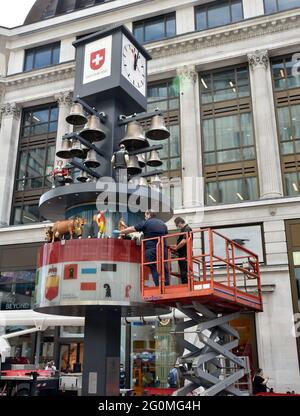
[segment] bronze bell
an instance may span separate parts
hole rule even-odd
[[[151,185],[155,187],[160,187],[161,183],[161,180],[159,175],[157,173],[155,176],[151,177]]]
[[[129,156],[128,164],[127,165],[127,171],[129,175],[136,175],[140,173],[141,173],[142,170],[139,164],[137,156],[133,155],[131,156]]]
[[[128,123],[125,137],[121,140],[120,144],[126,145],[125,146],[128,151],[130,151],[142,149],[149,146],[149,144],[145,137],[143,130],[143,129],[140,123],[136,121],[133,121]]]
[[[79,156],[80,155],[76,156],[81,159],[86,159],[87,157],[87,155],[90,149],[86,146],[82,144],[81,145],[82,154]]]
[[[146,163],[144,154],[139,154],[138,156],[137,154],[139,165],[142,169],[143,168],[146,166]]]
[[[69,172],[68,174],[64,179],[65,184],[70,184],[74,183],[74,181],[71,175],[70,174]]]
[[[79,103],[74,103],[71,108],[70,114],[66,118],[67,123],[77,126],[78,125],[83,125],[87,123],[89,121],[88,120],[84,113],[82,105]]]
[[[149,160],[147,161],[147,165],[153,167],[158,167],[162,166],[163,162],[161,160],[157,151],[156,150],[152,150],[150,156]]]
[[[71,150],[72,146],[72,144],[70,140],[66,139],[62,141],[62,144],[61,149],[58,150],[56,154],[57,157],[63,159],[68,159],[72,158]]]
[[[83,158],[84,154],[83,150],[82,149],[81,144],[79,140],[74,139],[72,142],[72,146],[70,151],[72,159],[73,158],[77,158],[75,157],[82,158]]]
[[[97,159],[97,155],[96,151],[92,149],[88,153],[87,158],[84,162],[84,165],[89,168],[97,168],[100,166],[100,162]]]
[[[141,177],[139,181],[139,187],[144,187],[148,188],[148,182],[146,178],[145,177]]]
[[[84,183],[87,182],[88,178],[88,175],[86,171],[82,171],[81,170],[80,175],[81,176],[77,177],[77,181],[82,182],[80,183]]]
[[[169,138],[170,137],[170,133],[168,129],[166,128],[165,124],[164,117],[159,115],[157,115],[152,118],[150,129],[146,132],[146,137],[151,140],[164,140]]]
[[[93,115],[91,116],[90,116],[87,123],[84,128],[80,133],[81,136],[85,139],[90,142],[95,142],[104,140],[106,138],[106,134],[100,120],[97,116]]]

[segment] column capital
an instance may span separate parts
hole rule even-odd
[[[248,57],[248,61],[251,69],[253,70],[256,68],[261,67],[265,67],[265,69],[267,69],[269,65],[269,60],[268,51],[266,50],[256,50],[256,51],[247,55]]]
[[[183,67],[177,68],[177,75],[182,81],[189,82],[193,84],[195,84],[197,80],[198,73],[197,73],[195,65],[184,65]]]
[[[64,91],[66,92],[61,92],[57,94],[54,96],[56,101],[58,102],[59,106],[69,106],[72,104],[73,100],[73,92],[71,91]]]
[[[21,113],[21,106],[16,103],[5,103],[1,105],[0,106],[0,113],[1,117],[5,117],[4,116],[8,117],[13,116],[17,118],[20,117]]]

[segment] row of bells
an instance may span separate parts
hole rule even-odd
[[[64,159],[68,159],[77,158],[84,159],[84,166],[91,168],[97,168],[100,166],[100,162],[97,159],[97,154],[94,149],[89,150],[88,148],[84,146],[77,140],[72,140],[65,139],[62,144],[62,148],[56,153],[57,157]],[[146,162],[144,155],[140,155],[136,156],[135,155],[129,156],[129,161],[127,166],[128,174],[133,175],[139,174],[146,165],[146,164],[151,167],[158,167],[162,166],[163,162],[161,160],[157,151],[151,151],[149,159]]]
[[[58,152],[57,150],[56,156],[62,159],[66,159],[79,158],[84,160],[84,165],[89,168],[97,168],[100,166],[100,162],[97,159],[97,154],[95,150],[87,148],[87,147],[82,145],[79,140],[72,140],[64,139],[61,148]]]
[[[85,183],[92,180],[86,171],[81,171],[79,176],[76,178],[78,182]],[[160,175],[156,175],[152,177],[151,176],[150,185],[152,186],[156,186],[156,187],[161,185],[161,180],[159,176]],[[138,186],[141,187],[146,187],[146,189],[149,185],[148,179],[144,177],[140,177],[138,180]],[[64,184],[69,184],[74,183],[74,181],[70,174],[63,179]],[[94,180],[96,180],[94,177],[93,181]]]
[[[128,151],[135,150],[147,147],[148,143],[147,139],[152,140],[164,140],[170,138],[170,133],[166,127],[163,116],[157,115],[152,118],[150,129],[144,133],[142,125],[138,121],[133,121],[128,123],[125,137],[122,139],[120,144],[124,144]],[[104,140],[106,136],[105,128],[100,120],[97,116],[93,115],[87,117],[84,113],[83,106],[79,103],[73,103],[70,114],[66,117],[66,121],[70,124],[76,126],[85,125],[83,130],[79,133],[83,138],[90,142],[95,142]]]

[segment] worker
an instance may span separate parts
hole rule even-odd
[[[188,273],[187,252],[187,242],[186,235],[182,234],[178,235],[177,244],[170,248],[175,251],[179,258],[183,258],[182,260],[178,260],[178,262],[180,273],[181,283],[184,284],[188,283]],[[192,232],[191,227],[187,224],[183,218],[177,217],[174,221],[177,228],[179,229],[180,233],[188,233]]]
[[[144,236],[144,239],[148,239],[156,237],[160,237],[168,234],[168,229],[164,222],[156,218],[156,213],[150,210],[145,212],[145,220],[135,225],[124,229],[121,233],[126,235],[135,232],[143,232]],[[157,257],[156,247],[158,242],[157,238],[156,240],[145,241],[145,256],[146,262],[154,262],[149,265],[152,275],[155,286],[159,286],[159,276],[156,263]],[[168,265],[166,261],[164,265],[165,275],[165,285],[168,286],[169,284],[169,274]],[[167,245],[165,240],[164,255],[165,259],[168,259]]]

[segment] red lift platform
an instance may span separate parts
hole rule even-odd
[[[198,229],[188,233],[178,233],[142,241],[141,281],[142,298],[147,302],[155,303],[177,308],[185,314],[187,319],[177,323],[173,333],[178,344],[182,346],[185,354],[177,359],[176,365],[186,382],[184,386],[176,391],[173,395],[182,396],[193,394],[208,396],[223,394],[238,396],[252,394],[249,358],[237,356],[231,351],[239,345],[239,332],[230,326],[230,321],[238,318],[242,311],[260,312],[263,310],[259,262],[258,256],[238,243],[211,229]],[[179,259],[170,242],[181,236],[186,242],[186,256]],[[146,258],[146,245],[149,240],[156,240],[156,260],[149,262]],[[186,262],[188,283],[181,283],[178,261]],[[159,276],[159,285],[155,286],[151,277],[149,266],[155,266]],[[197,343],[193,343],[181,335],[187,330],[196,335]],[[166,269],[169,275],[170,285],[165,285]],[[248,388],[241,389],[242,384]]]
[[[178,302],[185,304],[189,304],[194,301],[199,301],[203,304],[213,308],[215,312],[225,312],[246,310],[258,312],[262,311],[262,302],[259,260],[257,255],[212,229],[199,229],[189,233],[180,233],[168,235],[160,238],[155,238],[142,241],[142,261],[141,280],[142,294],[145,301],[174,306]],[[181,235],[186,240],[187,252],[187,257],[178,258],[172,248],[168,247],[168,258],[164,258],[164,252],[163,247],[172,239],[177,238]],[[153,262],[147,262],[145,258],[145,245],[148,240],[157,240],[157,259]],[[187,261],[188,284],[181,284],[179,272],[177,266],[178,261]],[[152,263],[156,265],[159,275],[159,286],[155,287],[149,275],[149,267]],[[167,263],[171,282],[169,286],[165,286],[165,265]],[[202,249],[193,249],[193,245],[196,240],[201,243]]]

